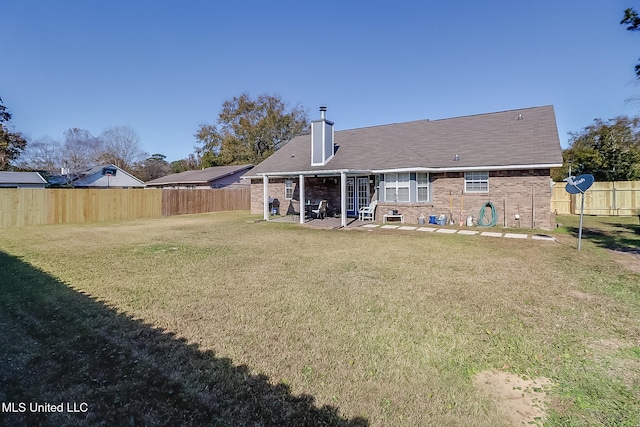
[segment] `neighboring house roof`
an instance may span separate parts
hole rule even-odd
[[[561,166],[562,156],[553,106],[543,106],[522,109],[429,121],[424,120],[339,131],[335,131],[335,156],[325,164],[321,166],[311,166],[311,134],[296,137],[252,170],[250,175],[257,176],[264,174],[329,173],[337,171],[363,171],[380,172],[398,170],[448,171],[547,168]],[[459,160],[453,160],[457,154]]]
[[[106,164],[104,165],[96,166],[87,170],[78,173],[78,178],[73,181],[74,187],[99,187],[103,188],[114,187],[145,187],[145,183],[113,164]]]
[[[12,184],[16,185],[21,184],[38,184],[42,185],[48,182],[37,172],[14,172],[0,171],[0,184]]]
[[[213,182],[232,175],[237,174],[243,171],[248,171],[254,166],[251,164],[235,165],[211,167],[199,170],[192,170],[165,176],[146,182],[147,186],[185,185],[209,185]]]
[[[77,174],[73,173],[74,174],[67,174],[61,175],[63,174],[49,175],[47,178],[49,184],[53,186],[65,186],[69,184],[69,182],[74,181],[79,178]]]

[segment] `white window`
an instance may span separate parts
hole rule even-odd
[[[465,192],[488,192],[489,180],[489,172],[465,172]]]
[[[387,173],[385,176],[385,201],[392,202],[410,202],[410,173]]]
[[[291,179],[285,179],[285,199],[287,199],[289,200],[293,198],[293,180]]]
[[[428,173],[416,173],[417,195],[417,202],[429,202],[429,180]]]

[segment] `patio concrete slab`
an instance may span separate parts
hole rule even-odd
[[[417,227],[413,226],[401,226],[397,229],[401,230],[405,230],[412,231],[417,229]]]
[[[502,237],[502,233],[496,232],[490,232],[486,231],[479,234],[482,236],[495,237]]]
[[[383,225],[379,228],[386,229],[396,229],[400,227],[397,225]]]
[[[523,239],[527,239],[527,234],[509,233],[505,233],[504,237],[506,238]]]
[[[479,232],[478,231],[470,230],[460,230],[459,229],[458,234],[467,235],[475,235]]]
[[[366,228],[376,228],[380,226],[377,224],[364,224],[366,225],[362,225],[361,227]]]
[[[421,227],[416,229],[418,230],[416,231],[431,232],[435,231],[438,229],[431,227]]]
[[[532,234],[532,239],[536,240],[551,241],[556,241],[556,239],[554,237],[546,235],[542,235],[534,234],[533,236]]]
[[[450,229],[442,228],[443,229],[439,229],[435,232],[439,233],[452,234],[453,234],[457,232],[459,230],[454,229]]]

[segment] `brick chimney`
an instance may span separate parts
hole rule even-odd
[[[326,107],[322,106],[319,108],[320,112],[320,119],[311,122],[311,166],[324,166],[333,157],[334,151],[334,129],[333,127],[334,123],[326,119]]]

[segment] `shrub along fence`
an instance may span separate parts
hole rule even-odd
[[[0,189],[0,228],[18,227],[32,225],[82,223],[129,219],[148,218],[185,214],[250,209],[250,188],[214,189]]]
[[[585,194],[585,206],[584,213],[588,215],[619,216],[625,216],[640,215],[640,181],[618,181],[616,182],[595,182],[592,186]],[[581,195],[571,195],[565,191],[566,182],[555,182],[552,191],[551,211],[558,214],[580,214]]]

